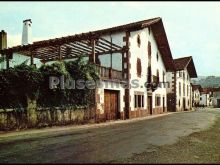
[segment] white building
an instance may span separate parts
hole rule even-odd
[[[200,96],[202,89],[201,85],[198,85],[192,84],[192,98],[193,96],[192,101],[192,105],[195,107],[199,106],[200,100]]]
[[[165,84],[155,89],[155,84],[168,81],[166,77],[167,73],[175,70],[172,56],[161,17],[146,20],[111,28],[54,39],[36,42],[26,46],[17,46],[0,52],[6,56],[12,56],[16,53],[23,55],[29,56],[32,65],[36,59],[40,59],[42,63],[52,62],[50,61],[73,59],[77,56],[84,54],[89,61],[96,64],[100,71],[101,82],[103,86],[96,88],[95,99],[95,105],[94,109],[96,118],[109,120],[114,119],[123,119],[139,117],[154,114],[163,113],[167,111],[167,90]],[[177,76],[178,82],[181,82],[185,90],[181,92],[181,98],[177,98],[181,101],[181,106],[185,105],[186,109],[190,107],[189,101],[191,91],[191,87],[188,78],[196,76],[194,65],[190,57],[189,63],[181,70],[176,73],[184,73],[184,77]],[[10,67],[9,60],[6,67]],[[129,85],[125,86],[128,81]]]
[[[207,88],[203,88],[200,96],[200,104],[199,102],[200,106],[208,106],[206,107],[212,106],[213,102],[213,93],[212,89]]]
[[[216,108],[220,108],[220,88],[218,88],[214,90],[213,93],[213,106]]]
[[[192,87],[190,82],[191,80],[191,78],[195,78],[198,76],[197,75],[193,60],[191,56],[187,57],[186,57],[175,59],[174,58],[175,70],[177,71],[168,72],[167,74],[167,78],[171,85],[169,89],[168,90],[168,109],[172,111],[179,111],[190,110],[192,107]]]
[[[104,35],[105,39],[113,41],[121,46],[128,47],[128,52],[124,54],[124,61],[123,63],[120,57],[116,56],[112,62],[115,66],[121,66],[122,63],[124,75],[130,83],[131,87],[128,89],[107,88],[105,87],[97,89],[99,98],[97,106],[101,114],[105,114],[110,111],[109,109],[111,102],[116,102],[119,103],[119,110],[113,110],[113,112],[119,111],[121,115],[117,118],[132,118],[144,116],[151,114],[163,113],[167,111],[166,99],[166,87],[164,86],[158,88],[153,92],[150,88],[148,91],[145,86],[146,82],[151,82],[162,81],[166,82],[166,72],[173,69],[173,61],[168,42],[166,36],[162,21],[159,17],[155,19],[153,19],[115,27],[118,31],[111,32],[111,29],[105,29],[111,33],[109,37],[109,35]],[[106,65],[106,61],[103,56],[101,60],[101,66]],[[138,87],[134,87],[133,81],[138,81]],[[161,43],[160,38],[162,38],[165,42]],[[107,117],[114,120],[114,117]],[[105,83],[109,83],[106,80]],[[112,96],[113,101],[111,99]],[[115,69],[119,68],[112,68]]]

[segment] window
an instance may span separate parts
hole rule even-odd
[[[139,57],[137,60],[137,74],[140,78],[141,76],[142,69],[141,62],[140,58]]]
[[[143,108],[144,106],[144,95],[142,94],[135,94],[134,97],[135,95],[134,101],[135,99],[134,106],[136,108]]]
[[[141,44],[141,42],[140,35],[137,36],[137,42],[139,48]]]
[[[151,56],[151,42],[148,42],[148,55]]]
[[[181,96],[181,83],[179,81],[179,96]]]
[[[170,88],[170,82],[165,83],[167,84],[167,88]]]
[[[163,70],[163,83],[165,80],[165,72]]]
[[[161,104],[161,97],[159,96],[155,96],[155,106],[160,106]]]
[[[185,96],[185,83],[183,83],[183,96]]]
[[[183,71],[183,78],[185,81],[185,73]]]
[[[180,103],[180,99],[179,102],[179,108],[181,106]]]
[[[148,78],[147,79],[148,83],[149,83],[153,82],[151,80],[152,75],[151,70],[151,66],[148,66]]]
[[[187,97],[188,95],[188,89],[189,91],[188,87],[189,88],[187,84]]]
[[[157,53],[156,57],[158,62],[159,59],[159,53],[157,51]]]
[[[144,95],[140,96],[142,97],[142,102],[141,100],[142,106],[143,108],[144,106]]]
[[[157,83],[159,83],[159,69],[157,69]]]
[[[182,77],[182,73],[183,72],[179,71],[179,77]]]

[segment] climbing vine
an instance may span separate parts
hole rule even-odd
[[[49,89],[49,77],[54,76],[59,78],[62,76],[66,79],[71,79],[76,80],[80,79],[87,80],[98,80],[99,76],[95,66],[85,61],[81,57],[73,61],[63,62],[57,62],[50,64],[45,64],[38,68],[34,66],[30,66],[25,62],[12,68],[5,70],[0,70],[0,108],[2,109],[11,108],[15,109],[21,107],[27,107],[27,97],[37,101],[37,105],[40,107],[64,107],[80,105],[84,105],[88,106],[94,104],[94,89],[62,89],[59,85],[54,89]]]

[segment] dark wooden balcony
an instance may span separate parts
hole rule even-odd
[[[123,72],[115,69],[113,69],[109,67],[99,66],[98,65],[96,66],[99,71],[101,79],[111,79],[118,80],[122,80],[124,79],[123,74]]]

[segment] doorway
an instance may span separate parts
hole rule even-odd
[[[163,95],[163,99],[162,102],[163,100],[162,104],[163,108],[163,112],[165,112],[165,97]]]
[[[148,102],[147,106],[148,104],[148,109],[151,115],[152,113],[153,115],[152,106],[152,96],[148,96]]]
[[[107,120],[115,120],[120,119],[119,104],[119,91],[111,90],[105,90],[104,93],[104,111],[106,119]]]

